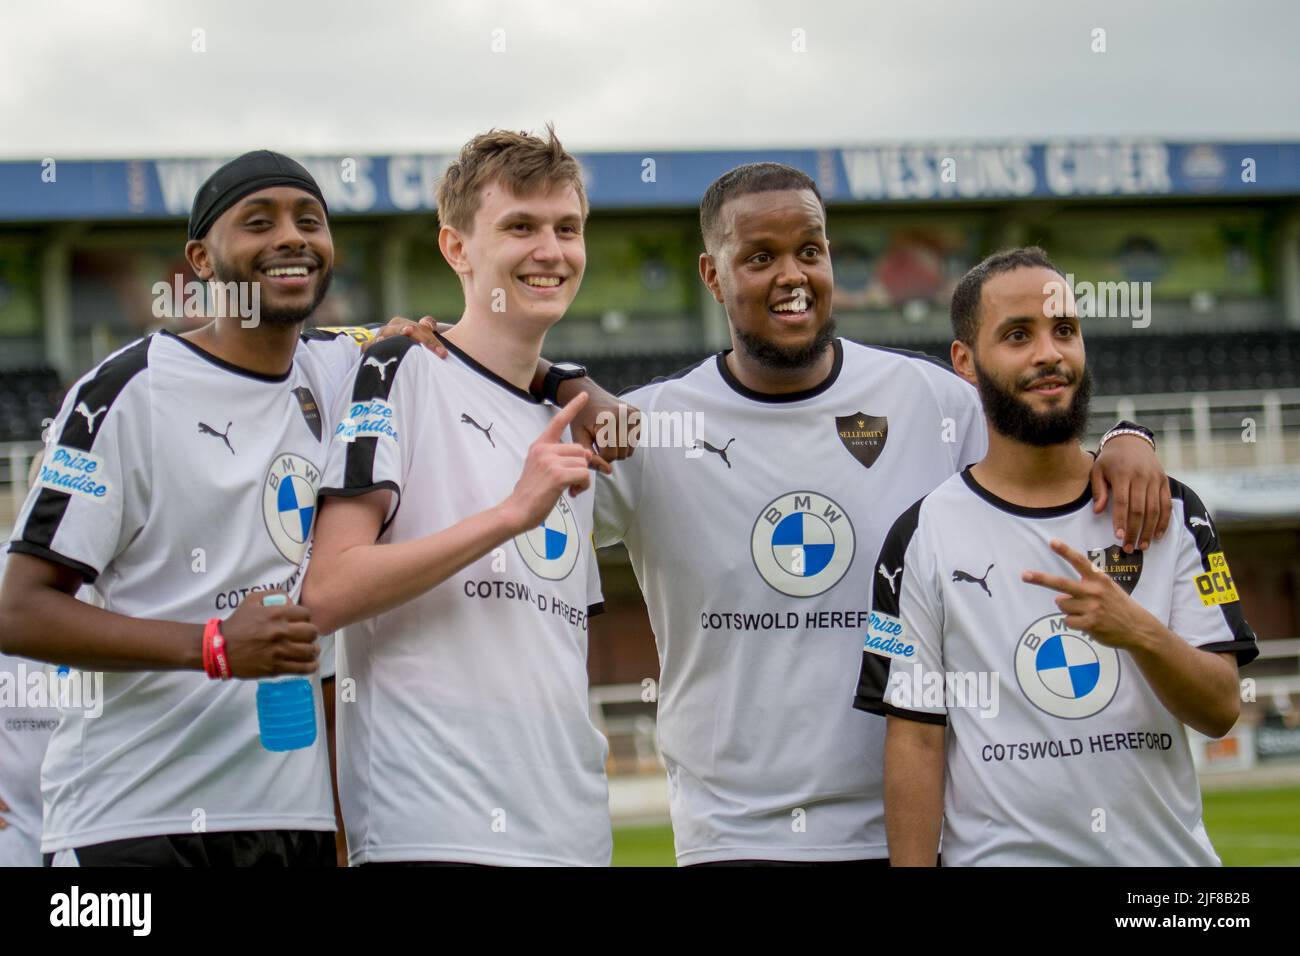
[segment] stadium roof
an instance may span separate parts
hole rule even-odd
[[[788,163],[814,176],[828,203],[855,204],[963,201],[1217,196],[1237,198],[1300,195],[1300,143],[1206,143],[1097,139],[1043,143],[1016,141],[957,144],[901,144],[809,150],[586,153],[579,156],[586,170],[591,206],[597,209],[694,208],[714,177],[740,163],[768,160]],[[0,163],[0,221],[122,220],[184,217],[200,184],[224,158],[81,161],[50,159]],[[451,159],[451,154],[301,157],[320,182],[333,215],[385,215],[433,211],[436,181]]]

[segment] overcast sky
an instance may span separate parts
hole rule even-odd
[[[1181,139],[1300,139],[1300,3],[1295,0],[1088,0],[655,0],[315,0],[292,4],[252,0],[107,0],[22,3],[6,0],[0,13],[0,157],[70,158],[232,155],[261,146],[305,154],[447,151],[489,125],[533,130],[552,119],[567,146],[580,150],[799,146],[1100,135]],[[1105,52],[1092,52],[1097,28],[1104,30]]]

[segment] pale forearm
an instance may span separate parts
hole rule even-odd
[[[392,609],[421,595],[510,539],[518,532],[500,505],[471,516],[442,531],[412,541],[397,543],[357,545],[332,553],[320,553],[314,556],[304,583],[302,603],[309,608],[322,635]]]
[[[944,730],[943,726],[918,724],[904,718],[888,717],[885,753],[885,811],[887,836],[891,862],[895,866],[935,866],[939,851],[943,812],[944,755]]]
[[[1142,630],[1138,642],[1127,648],[1160,701],[1179,720],[1207,736],[1220,737],[1232,728],[1240,713],[1240,700],[1236,666],[1223,655],[1198,649],[1189,645],[1166,627],[1155,622]]]

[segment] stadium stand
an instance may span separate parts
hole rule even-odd
[[[39,440],[44,420],[54,417],[64,391],[56,371],[49,367],[7,369],[0,372],[0,441]]]
[[[1120,396],[1300,387],[1300,331],[1268,330],[1250,332],[1086,336],[1086,347],[1099,395]],[[673,350],[619,355],[591,356],[584,361],[594,378],[613,391],[623,391],[697,363],[707,352]],[[930,340],[892,346],[925,353],[948,362],[949,340]]]

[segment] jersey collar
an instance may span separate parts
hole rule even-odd
[[[832,344],[834,356],[832,369],[823,381],[808,389],[787,393],[767,393],[754,390],[741,383],[728,367],[724,357],[733,350],[729,349],[717,354],[716,362],[719,373],[726,384],[741,396],[754,401],[769,403],[789,403],[812,398],[823,393],[832,386],[840,374],[843,364],[843,347],[840,338],[835,338]]]
[[[542,404],[543,400],[516,386],[485,367],[444,337],[435,331],[435,336],[447,349],[468,367],[517,397],[522,399],[532,404]]]
[[[175,342],[185,347],[202,359],[223,370],[259,381],[274,383],[281,383],[288,380],[293,370],[292,362],[287,372],[277,375],[273,375],[252,371],[219,358],[190,341],[166,329],[161,329],[161,334],[167,339]]]
[[[978,496],[999,510],[1021,517],[1032,518],[1049,518],[1063,516],[1074,512],[1091,503],[1093,499],[1090,482],[1081,493],[1074,501],[1059,505],[1044,507],[1029,507],[1010,502],[996,495],[978,483],[971,473],[972,466],[967,466],[960,474],[967,487]]]

